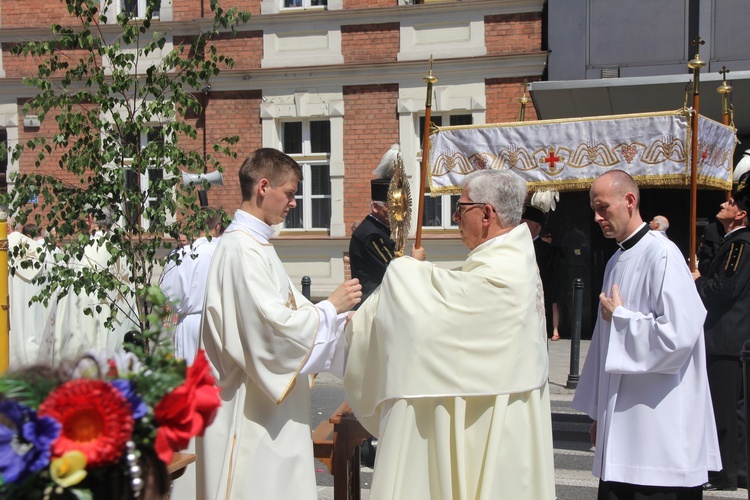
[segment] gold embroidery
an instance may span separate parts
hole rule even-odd
[[[297,310],[297,306],[295,297],[292,289],[291,286],[289,289],[289,293],[287,301],[285,304],[285,306],[293,310]]]

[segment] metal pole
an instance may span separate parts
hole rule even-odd
[[[8,250],[7,227],[7,209],[3,207],[0,210],[0,374],[5,372],[9,367],[10,356],[9,349],[9,332],[10,328],[9,319],[8,271]]]
[[[430,55],[430,69],[428,75],[422,79],[427,83],[427,92],[425,106],[425,116],[422,149],[422,159],[420,175],[421,180],[420,182],[415,243],[415,248],[421,248],[422,230],[424,213],[425,195],[426,190],[429,147],[429,140],[431,120],[431,109],[433,84],[438,82],[438,78],[433,75],[432,68],[433,59]]]
[[[696,54],[695,58],[688,62],[689,68],[693,70],[694,81],[693,84],[693,105],[691,125],[690,186],[690,220],[689,243],[689,266],[691,271],[696,271],[696,236],[697,202],[698,138],[700,91],[700,69],[706,64],[705,61],[701,60],[698,52],[699,46],[706,43],[699,36],[692,42],[696,47]]]
[[[309,300],[311,300],[311,278],[308,276],[303,276],[301,280],[302,292],[303,296]]]
[[[745,404],[743,409],[744,415],[745,449],[746,456],[745,464],[747,477],[750,478],[750,461],[747,457],[750,457],[750,421],[748,418],[748,402],[750,402],[750,339],[744,343],[740,356],[743,367],[743,388]],[[748,499],[750,499],[750,489],[748,489]]]
[[[576,389],[580,377],[579,372],[580,348],[582,321],[582,308],[584,281],[580,278],[576,278],[573,282],[573,310],[571,326],[570,371],[566,385],[568,389]]]

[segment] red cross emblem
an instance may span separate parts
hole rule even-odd
[[[556,167],[556,162],[562,161],[562,158],[555,156],[554,148],[549,148],[549,156],[542,158],[542,161],[549,164],[550,171],[554,172]]]

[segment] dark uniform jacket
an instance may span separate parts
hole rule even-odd
[[[362,303],[382,281],[387,267],[390,262],[394,257],[395,243],[390,236],[390,228],[386,225],[371,215],[368,215],[354,231],[350,241],[349,253],[352,277],[359,279],[362,286]]]
[[[705,325],[706,354],[710,356],[739,356],[744,342],[750,339],[750,229],[744,227],[726,235],[711,262],[706,275],[698,278],[695,284],[707,310]]]

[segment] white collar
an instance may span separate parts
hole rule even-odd
[[[273,228],[251,214],[240,209],[235,212],[232,222],[225,232],[240,230],[250,234],[260,241],[262,243],[268,243],[270,238],[275,232]]]

